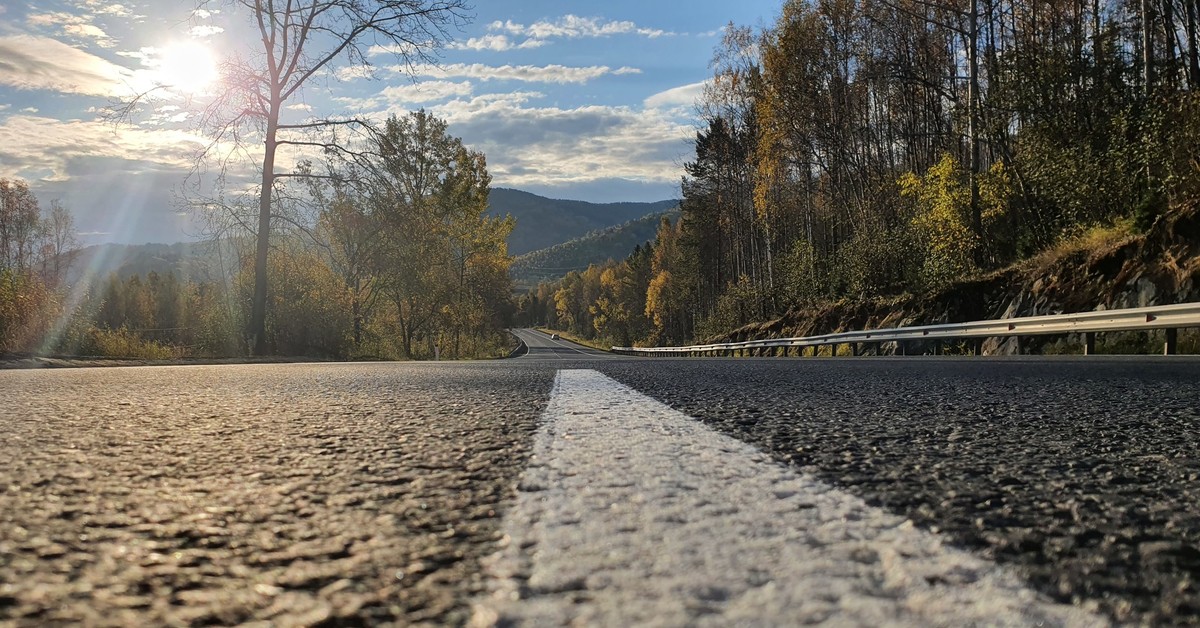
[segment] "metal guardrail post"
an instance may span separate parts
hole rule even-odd
[[[1166,336],[1164,346],[1164,355],[1175,355],[1177,351],[1178,330],[1175,328],[1166,328]]]
[[[1095,332],[1086,332],[1084,335],[1084,355],[1094,355],[1096,352],[1096,336]]]

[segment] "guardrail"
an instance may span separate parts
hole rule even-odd
[[[612,347],[612,352],[629,355],[654,356],[684,356],[754,354],[783,354],[792,349],[798,349],[801,355],[811,346],[815,355],[819,347],[832,345],[836,356],[838,345],[849,345],[853,355],[860,355],[865,346],[896,343],[896,353],[903,355],[910,344],[934,341],[935,354],[943,340],[974,340],[974,354],[980,354],[983,339],[998,337],[1016,337],[1027,336],[1082,333],[1085,354],[1095,354],[1095,333],[1165,329],[1164,354],[1176,354],[1177,332],[1179,328],[1200,327],[1200,302],[1174,305],[1041,316],[848,332],[806,337],[756,340],[728,343],[656,348]]]

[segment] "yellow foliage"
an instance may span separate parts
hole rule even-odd
[[[673,289],[672,274],[667,270],[662,270],[653,277],[649,285],[647,292],[645,315],[650,318],[655,328],[660,330],[666,326],[670,312],[670,308],[676,305],[672,301],[671,293]]]
[[[970,205],[970,188],[959,165],[952,155],[944,154],[940,161],[928,169],[923,177],[908,172],[897,180],[902,196],[914,199],[918,210],[911,222],[925,249],[923,280],[928,285],[940,285],[975,271],[973,259],[978,242],[970,227],[967,215]]]
[[[149,359],[169,359],[181,357],[184,351],[180,348],[170,347],[159,343],[141,338],[137,333],[123,328],[114,330],[93,328],[88,333],[88,345],[84,347],[85,352],[92,355],[111,357]]]

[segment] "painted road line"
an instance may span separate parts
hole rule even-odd
[[[868,505],[859,498],[780,465],[755,448],[724,435],[593,370],[560,370],[513,508],[505,520],[506,546],[488,561],[489,593],[475,605],[473,625],[790,625],[826,621],[839,625],[905,626],[1028,625],[1101,626],[1109,623],[1092,609],[1054,603],[1030,590],[1017,575],[977,556],[945,545],[938,535],[916,528],[904,518]]]

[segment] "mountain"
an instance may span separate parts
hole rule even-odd
[[[499,216],[511,214],[517,221],[508,241],[510,254],[517,255],[549,247],[618,225],[677,207],[678,201],[608,203],[599,204],[582,201],[552,199],[513,189],[495,188],[490,191],[490,213]],[[124,245],[108,244],[89,246],[77,252],[73,258],[67,278],[72,286],[86,275],[93,281],[104,280],[113,273],[124,279],[132,275],[146,276],[151,270],[161,275],[172,272],[182,279],[198,281],[216,281],[222,277],[222,271],[231,272],[236,269],[236,261],[230,253],[230,242],[220,247],[209,241],[166,244]],[[628,255],[634,245],[653,238],[657,221],[644,223],[636,235],[625,235],[623,240],[613,234],[597,243],[582,245],[600,251],[593,254],[558,252],[572,259],[594,261],[604,262],[608,257],[622,258]],[[224,249],[224,260],[219,250]]]
[[[516,219],[516,225],[508,240],[509,254],[519,255],[579,238],[593,231],[621,224],[654,213],[659,213],[678,207],[678,200],[595,204],[583,201],[552,199],[513,189],[493,188],[490,192],[490,213],[497,216],[510,215]]]
[[[541,281],[556,279],[573,270],[585,270],[589,265],[603,263],[610,259],[620,260],[628,257],[635,247],[653,241],[662,218],[667,217],[673,220],[678,218],[678,210],[673,209],[668,211],[649,214],[616,226],[591,232],[582,237],[550,247],[527,253],[516,257],[510,270],[518,290],[532,287]]]
[[[138,245],[104,244],[85,247],[74,254],[67,276],[68,284],[74,285],[86,276],[92,281],[101,281],[113,274],[124,280],[135,274],[144,277],[153,271],[161,276],[172,272],[181,279],[188,279],[199,282],[216,281],[222,276],[222,268],[232,269],[236,264],[226,250],[226,258],[223,262],[216,244],[206,241],[168,244],[148,244]]]

